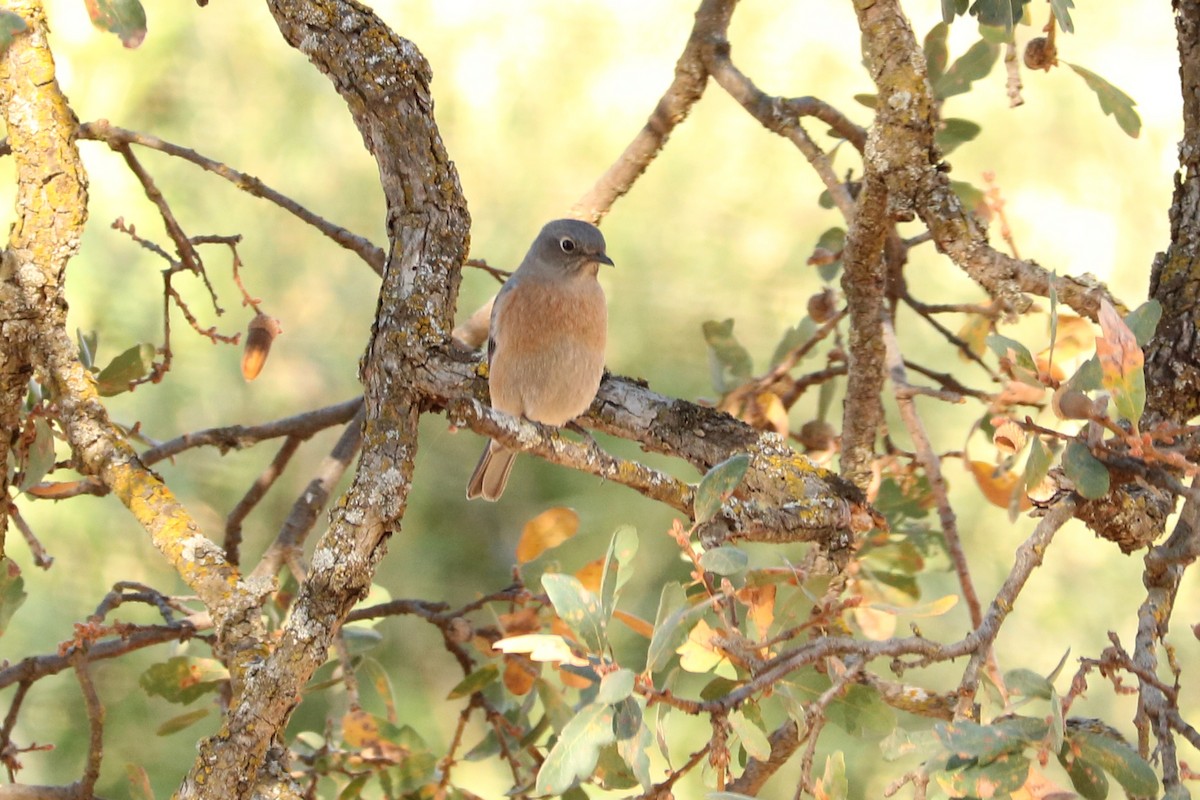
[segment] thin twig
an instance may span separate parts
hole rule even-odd
[[[226,521],[224,546],[227,559],[234,565],[240,565],[240,547],[242,539],[242,522],[263,498],[276,481],[283,473],[287,465],[304,440],[298,436],[292,435],[287,437],[271,462],[263,470],[229,514]]]
[[[361,446],[362,438],[362,424],[366,410],[360,405],[354,417],[346,426],[334,447],[318,468],[317,472],[295,501],[275,540],[267,550],[253,570],[252,575],[258,577],[267,577],[277,573],[282,564],[301,549],[305,540],[314,527],[321,512]]]
[[[978,628],[982,621],[982,608],[972,579],[957,525],[957,519],[949,500],[947,486],[940,467],[940,460],[933,448],[923,422],[918,414],[911,394],[899,390],[909,386],[898,341],[891,320],[883,320],[883,336],[889,373],[902,419],[913,441],[918,459],[929,481],[931,493],[936,505],[947,550],[954,566],[973,627]]]
[[[267,186],[259,179],[231,168],[222,163],[201,155],[192,150],[165,141],[157,137],[123,129],[112,125],[104,119],[80,125],[79,138],[102,141],[119,152],[121,147],[136,144],[186,160],[229,181],[243,191],[274,203],[316,229],[341,246],[357,254],[378,274],[382,274],[386,253],[366,239],[327,221],[290,199]]]
[[[89,744],[83,777],[79,783],[80,797],[87,798],[91,797],[100,775],[103,753],[103,727],[105,712],[92,681],[85,650],[81,649],[76,652],[73,664],[76,676],[84,699],[89,728]]]

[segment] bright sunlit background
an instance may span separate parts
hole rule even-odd
[[[565,2],[561,0],[390,0],[375,6],[399,34],[415,42],[433,65],[437,119],[470,204],[472,255],[511,269],[545,220],[564,215],[636,133],[668,84],[692,23],[696,0]],[[805,316],[805,300],[823,285],[806,260],[821,232],[841,220],[815,203],[822,187],[801,155],[712,85],[661,155],[603,223],[616,268],[601,276],[612,306],[608,365],[613,372],[647,379],[656,391],[693,400],[714,399],[701,323],[729,317],[762,372],[782,333]],[[1008,108],[1002,68],[945,106],[945,115],[976,120],[985,130],[951,156],[954,177],[981,185],[984,171],[994,172],[1020,254],[1060,273],[1093,273],[1132,307],[1144,300],[1152,256],[1166,247],[1180,105],[1173,21],[1167,4],[1083,4],[1074,13],[1077,35],[1059,37],[1059,57],[1097,72],[1136,99],[1143,124],[1139,139],[1126,136],[1073,71],[1023,72],[1025,106]],[[374,164],[329,81],[284,43],[263,5],[215,0],[207,7],[149,2],[149,35],[137,51],[93,29],[79,0],[52,0],[48,11],[61,81],[78,115],[161,136],[254,175],[323,216],[384,245],[384,209]],[[351,398],[376,301],[377,278],[362,262],[274,207],[184,163],[138,150],[189,234],[242,234],[245,283],[285,328],[259,380],[242,381],[237,348],[211,345],[173,316],[174,367],[164,382],[112,400],[112,414],[157,441],[211,426],[265,421]],[[522,523],[551,505],[572,506],[582,517],[581,533],[560,558],[571,570],[600,555],[617,524],[634,523],[643,543],[636,582],[625,594],[632,612],[652,617],[660,583],[687,575],[665,533],[673,515],[619,486],[521,458],[502,504],[466,503],[462,492],[483,440],[427,416],[409,511],[377,578],[392,596],[461,603],[507,584]],[[24,572],[30,599],[0,643],[0,660],[53,652],[117,580],[139,580],[171,593],[184,588],[129,515],[111,498],[80,498],[59,506],[18,501],[56,563],[38,571],[14,531],[7,548]],[[110,226],[118,216],[170,250],[161,222],[119,156],[92,142],[81,142],[90,178],[91,222],[68,283],[72,325],[100,333],[100,364],[139,341],[161,341],[161,262]],[[999,642],[1001,665],[1048,672],[1070,647],[1072,658],[1098,655],[1111,628],[1131,643],[1142,565],[1075,523],[1061,534],[1023,595]],[[743,1],[730,29],[734,60],[768,94],[822,97],[865,125],[871,114],[851,97],[874,91],[861,59],[851,3]],[[161,650],[102,665],[96,671],[109,719],[101,795],[127,797],[126,762],[145,765],[161,798],[169,795],[194,756],[193,742],[216,725],[216,713],[181,732],[155,737],[158,725],[185,710],[143,695],[136,678]],[[370,653],[390,671],[405,720],[438,749],[450,739],[458,708],[442,699],[461,675],[428,626],[404,619],[379,623],[387,645]],[[24,708],[18,740],[60,743],[57,751],[26,754],[23,781],[63,783],[79,777],[86,744],[86,718],[72,677],[38,682]],[[191,451],[157,468],[212,536],[220,538],[224,517],[275,452],[269,443],[246,452]],[[985,598],[995,592],[1029,526],[983,504],[958,461],[947,467],[976,581]],[[337,432],[312,440],[246,524],[245,559],[261,554]],[[179,281],[200,324],[235,334],[251,319],[230,281],[228,252],[214,247],[202,252],[226,313],[218,317],[198,282]],[[908,287],[927,302],[975,302],[983,293],[926,245],[913,253]],[[986,376],[961,362],[926,328],[909,319],[903,334],[914,356],[986,390]],[[828,747],[846,747],[852,797],[880,796],[883,774],[875,744],[845,741],[832,733]],[[947,409],[926,404],[941,450],[959,449],[980,408]],[[1133,705],[1097,680],[1076,712],[1106,717],[1131,734]],[[459,777],[482,797],[498,797],[509,786],[494,765],[463,763]],[[466,271],[459,318],[485,302],[498,285],[482,271]],[[926,635],[958,638],[969,626],[963,608],[921,624]],[[939,2],[907,3],[919,38],[939,19]],[[0,216],[12,219],[12,162],[0,159]],[[951,34],[952,59],[978,38],[973,24],[960,20]],[[922,581],[929,598],[956,590],[950,575],[937,570]],[[908,677],[939,689],[955,685],[957,667]],[[1180,663],[1200,663],[1196,640],[1181,629],[1176,638]],[[782,772],[763,797],[793,797],[795,770]],[[815,392],[792,411],[793,430],[816,414]],[[1044,347],[1045,324],[1018,329],[1031,349]],[[327,707],[303,706],[296,723],[318,727]],[[1035,26],[1018,29],[1022,44],[1044,24],[1049,5],[1037,1]],[[708,733],[679,729],[679,753]],[[651,462],[692,480],[692,470],[657,457]],[[1200,592],[1186,586],[1178,608],[1197,608]],[[116,618],[150,622],[148,611],[122,609]],[[858,172],[852,153],[839,152],[835,167]],[[759,563],[780,563],[779,551],[755,550]],[[618,453],[641,457],[635,447],[605,440]]]

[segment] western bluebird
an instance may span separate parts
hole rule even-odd
[[[582,221],[565,219],[549,222],[537,236],[525,258],[498,293],[491,312],[488,345],[490,395],[493,409],[559,427],[585,412],[596,395],[603,372],[607,329],[606,298],[596,278],[600,264],[614,264],[605,251],[605,240],[597,227]],[[496,501],[503,493],[517,452],[490,440],[467,486],[467,497]]]

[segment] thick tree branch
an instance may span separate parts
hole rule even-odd
[[[1195,0],[1175,0],[1174,5],[1183,99],[1183,137],[1178,149],[1179,167],[1175,177],[1175,191],[1170,211],[1171,236],[1169,248],[1155,259],[1151,272],[1150,296],[1163,304],[1163,317],[1146,351],[1147,413],[1152,417],[1182,424],[1200,413],[1200,306],[1200,97],[1197,92],[1200,82],[1200,3]]]
[[[318,543],[307,575],[277,644],[236,694],[220,731],[202,744],[200,754],[179,792],[179,797],[224,800],[249,796],[258,782],[271,781],[268,749],[284,729],[304,684],[322,662],[349,609],[367,592],[387,536],[397,528],[405,510],[417,445],[417,421],[424,405],[411,377],[425,350],[449,339],[460,268],[466,257],[469,222],[457,175],[446,153],[433,117],[429,66],[414,44],[394,34],[371,10],[351,0],[268,0],[268,6],[285,38],[329,78],[342,97],[377,164],[388,208],[389,251],[372,338],[363,365],[366,406],[363,452],[353,485],[334,513],[330,528]]]
[[[928,83],[922,51],[897,0],[855,0],[855,8],[863,35],[865,61],[878,90],[876,126],[882,133],[866,151],[866,171],[884,176],[894,215],[905,217],[919,216],[928,227],[938,248],[1008,310],[1023,311],[1031,303],[1024,293],[1048,296],[1052,284],[1061,303],[1094,320],[1102,297],[1112,300],[1104,287],[1091,276],[1056,277],[1034,262],[1015,259],[990,246],[984,227],[963,208],[940,164],[940,157],[933,140],[938,120]]]
[[[849,545],[848,533],[868,529],[876,522],[860,490],[790,448],[776,434],[760,432],[725,413],[661,395],[636,382],[610,375],[605,378],[590,413],[579,422],[602,432],[639,443],[645,450],[684,459],[702,473],[738,452],[751,455],[750,466],[737,495],[727,504],[719,521],[704,532],[711,540],[818,541],[839,549]],[[487,383],[477,372],[477,362],[455,351],[431,351],[417,377],[417,386],[436,407],[450,409],[455,422],[551,461],[620,483],[684,512],[690,514],[692,489],[685,483],[639,464],[614,458],[591,447],[572,443],[553,429],[495,412],[483,404]]]

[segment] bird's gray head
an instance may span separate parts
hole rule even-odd
[[[525,263],[552,267],[574,273],[590,267],[593,275],[598,264],[614,265],[605,250],[606,244],[601,231],[595,226],[583,221],[571,219],[559,219],[546,224],[539,234],[525,259]]]

